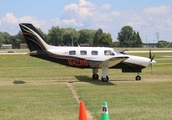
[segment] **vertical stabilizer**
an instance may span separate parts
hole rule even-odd
[[[28,23],[20,23],[19,25],[21,29],[23,35],[27,43],[28,47],[30,51],[36,51],[41,50],[46,51],[49,45],[47,44],[42,36],[38,31],[32,24]]]

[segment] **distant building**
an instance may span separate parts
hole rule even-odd
[[[150,47],[156,47],[157,45],[157,43],[143,43],[143,46],[147,47],[145,46]]]
[[[87,43],[81,43],[80,46],[83,47],[89,47],[91,45]]]
[[[2,44],[1,49],[12,49],[12,44]]]
[[[27,49],[28,48],[27,44],[23,44],[25,43],[21,44],[20,45],[20,49]]]

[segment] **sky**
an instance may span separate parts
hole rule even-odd
[[[98,30],[100,27],[105,33],[109,33],[112,35],[113,41],[117,41],[118,34],[121,30],[122,27],[126,26],[130,26],[137,32],[139,32],[142,42],[147,43],[155,43],[159,40],[163,40],[167,41],[172,42],[172,0],[0,0],[0,32],[7,32],[12,35],[16,35],[19,31],[19,23],[32,23],[35,27],[40,28],[43,32],[47,33],[50,28],[54,26],[58,26],[61,28],[75,28],[76,30],[87,29],[91,29]]]

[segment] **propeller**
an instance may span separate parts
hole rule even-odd
[[[148,68],[150,65],[151,71],[151,75],[152,73],[152,65],[155,55],[152,56],[152,53],[150,48],[149,53],[149,58],[150,60]]]
[[[119,53],[124,54],[126,54],[125,51],[130,51],[127,49],[125,49]]]

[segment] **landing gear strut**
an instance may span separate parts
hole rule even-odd
[[[98,80],[99,79],[99,75],[96,73],[98,73],[98,69],[92,69],[93,74],[92,77],[93,80]]]
[[[109,81],[109,77],[107,76],[108,74],[108,67],[102,67],[102,75],[103,75],[101,79],[103,83],[104,82],[108,82]]]

